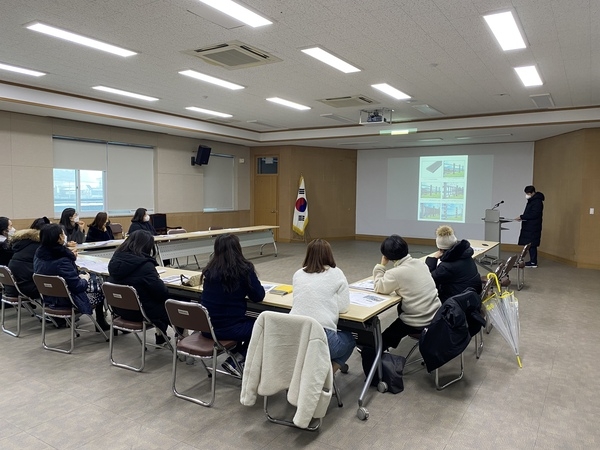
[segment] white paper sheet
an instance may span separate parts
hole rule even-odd
[[[373,292],[374,290],[374,281],[372,280],[365,280],[367,281],[362,281],[354,283],[348,286],[351,288],[369,291]]]
[[[369,307],[376,306],[387,299],[384,297],[374,294],[359,292],[354,292],[350,291],[350,303],[358,306],[362,306]]]

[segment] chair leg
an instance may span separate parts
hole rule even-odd
[[[337,385],[335,374],[334,373],[333,379],[333,383],[334,395],[336,396],[338,407],[343,407],[343,403],[340,390],[339,389]]]
[[[51,347],[46,344],[46,319],[45,304],[42,307],[42,344],[44,349],[61,353],[71,354],[74,348],[75,330],[75,311],[73,308],[71,311],[71,318],[64,317],[70,329],[70,348],[67,350],[55,347]]]
[[[459,376],[449,381],[445,384],[441,386],[440,387],[439,380],[439,369],[435,369],[435,379],[436,389],[438,390],[442,390],[458,381],[462,379],[464,375],[464,352],[460,354],[461,366],[461,371]]]
[[[517,288],[519,291],[523,288],[524,284],[524,279],[525,269],[526,268],[518,266],[520,267],[517,267]]]
[[[15,309],[16,307],[17,313],[17,318],[16,331],[13,332],[5,327],[5,306],[6,302],[2,299],[1,312],[1,325],[2,331],[14,337],[19,337],[21,328],[21,318],[22,302],[20,298],[16,304],[12,304]]]
[[[475,337],[476,354],[476,358],[479,359],[483,350],[484,343],[483,338],[483,329],[480,329],[479,333],[476,334]]]
[[[178,353],[176,349],[173,352],[172,382],[172,391],[176,397],[198,404],[202,406],[208,407],[212,406],[215,400],[216,392],[216,380],[217,366],[216,368],[218,352],[216,348],[213,348],[212,362],[211,391],[211,399],[207,402],[194,397],[188,396],[177,391],[176,384],[176,375],[178,359]]]
[[[292,421],[272,417],[268,411],[268,396],[264,396],[264,411],[267,418],[270,422],[291,427],[298,428]],[[305,429],[309,431],[316,431],[321,425],[323,419],[312,419],[317,421],[315,425],[310,425]]]
[[[139,367],[134,366],[121,363],[117,363],[114,359],[113,355],[114,339],[114,330],[112,322],[111,323],[109,333],[109,356],[110,362],[113,366],[130,370],[137,372],[142,372],[145,366],[146,340],[146,325],[147,324],[143,323],[142,328],[142,338],[141,341],[136,331],[132,332],[139,342],[141,346],[141,363]]]

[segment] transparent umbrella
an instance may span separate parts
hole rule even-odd
[[[488,273],[487,278],[495,278],[496,288],[492,294],[482,302],[488,316],[494,326],[500,333],[512,348],[516,356],[519,367],[523,368],[519,354],[519,338],[520,332],[519,309],[518,301],[513,292],[507,291],[502,292],[498,279],[495,273]]]

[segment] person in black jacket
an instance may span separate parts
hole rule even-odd
[[[114,239],[114,235],[110,226],[110,222],[108,218],[108,214],[105,212],[99,212],[96,216],[94,220],[89,226],[87,235],[86,242],[99,242],[106,241]]]
[[[13,255],[13,252],[10,247],[10,243],[9,238],[15,233],[15,229],[12,225],[12,221],[7,217],[0,217],[0,265],[8,265],[9,262]]]
[[[147,213],[147,210],[144,208],[138,208],[135,213],[132,219],[128,234],[130,234],[138,230],[144,230],[149,232],[152,236],[156,236],[157,233],[153,226],[150,222],[150,217]]]
[[[474,289],[477,294],[481,294],[482,288],[481,279],[475,262],[473,258],[474,251],[467,240],[458,241],[452,228],[448,226],[440,226],[436,231],[436,244],[439,250],[432,256],[426,258],[426,263],[437,286],[440,300],[443,303],[452,296],[462,293],[466,289],[470,287]]]
[[[14,277],[21,292],[25,295],[32,299],[39,299],[39,293],[32,278],[34,273],[33,265],[34,257],[36,251],[40,245],[40,231],[42,227],[50,223],[47,217],[34,220],[29,229],[17,231],[11,239],[11,247],[14,253],[8,265]],[[11,297],[17,297],[18,293],[15,287],[6,285],[5,290],[6,294]]]
[[[49,275],[58,275],[64,279],[70,292],[77,309],[84,314],[91,314],[95,309],[96,315],[96,321],[102,330],[107,330],[111,327],[106,323],[103,309],[104,305],[103,299],[96,295],[87,296],[87,292],[91,274],[78,272],[75,262],[77,254],[66,245],[68,239],[62,226],[58,224],[50,224],[43,227],[40,231],[40,245],[35,254],[33,267],[36,274]],[[43,300],[45,304],[55,307],[72,307],[69,299],[45,296]]]
[[[148,231],[138,230],[131,233],[123,243],[117,248],[108,265],[109,277],[108,281],[117,284],[132,286],[136,290],[143,308],[150,321],[165,334],[170,323],[165,307],[165,303],[169,296],[167,288],[160,278],[156,269],[154,238]],[[140,312],[114,308],[116,314],[125,320],[142,321],[143,317]],[[156,345],[166,343],[162,335],[156,334]]]
[[[524,212],[514,220],[522,221],[521,230],[518,242],[519,245],[524,245],[531,244],[529,251],[530,257],[530,261],[526,262],[526,267],[536,268],[538,263],[537,258],[537,249],[540,244],[541,239],[543,212],[543,202],[545,198],[544,194],[536,191],[534,186],[530,185],[524,188],[527,203]]]
[[[79,220],[79,216],[74,208],[65,208],[62,213],[59,224],[63,226],[67,236],[67,242],[71,243],[74,242],[77,244],[82,244],[85,240],[85,223]]]

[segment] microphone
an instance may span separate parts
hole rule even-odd
[[[492,210],[496,209],[498,207],[505,202],[503,200],[499,202],[493,206]]]

